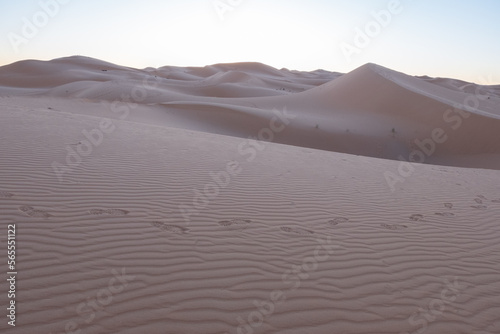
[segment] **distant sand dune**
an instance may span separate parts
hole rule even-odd
[[[416,161],[443,165],[500,169],[499,154],[500,142],[496,139],[500,122],[500,91],[497,86],[479,86],[457,80],[411,77],[374,64],[368,64],[344,75],[322,71],[303,72],[280,70],[258,63],[221,64],[197,68],[164,67],[159,69],[137,70],[83,57],[69,57],[48,62],[28,61],[20,62],[0,68],[0,82],[6,95],[49,96],[55,101],[70,98],[84,99],[85,106],[73,108],[72,113],[81,113],[97,115],[110,112],[103,109],[102,101],[122,101],[123,97],[135,106],[130,111],[130,120],[245,138],[261,130],[263,122],[269,122],[273,116],[269,110],[285,108],[297,118],[273,138],[273,142],[339,152],[397,160],[410,158],[415,151],[424,152]],[[442,138],[447,139],[424,151],[415,140],[425,143],[433,139],[433,132],[442,128]],[[155,84],[155,88],[144,88],[144,82]],[[246,108],[244,116],[239,112],[242,108]],[[88,104],[88,100],[95,101],[96,105]]]

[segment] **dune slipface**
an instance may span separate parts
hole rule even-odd
[[[0,68],[0,208],[2,232],[15,225],[16,327],[0,322],[1,333],[491,333],[499,333],[500,215],[500,145],[498,141],[500,89],[496,86],[478,86],[456,80],[411,77],[370,63],[348,74],[278,70],[258,63],[221,64],[199,68],[162,67],[138,70],[83,57],[70,57],[47,62],[25,61]],[[14,299],[2,292],[2,306]],[[3,280],[2,291],[9,291],[12,282]],[[8,248],[8,238],[1,238],[0,247]]]

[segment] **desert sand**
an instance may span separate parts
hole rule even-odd
[[[409,76],[372,63],[345,74],[319,70],[311,72],[280,70],[258,63],[218,64],[201,68],[168,66],[159,68],[134,69],[86,57],[76,56],[48,61],[27,60],[0,67],[0,211],[2,235],[15,224],[16,315],[15,328],[3,314],[1,333],[158,333],[167,334],[280,333],[500,333],[500,140],[500,86],[482,86],[453,79]],[[10,282],[2,280],[0,302],[8,316]],[[7,259],[7,236],[0,244]]]

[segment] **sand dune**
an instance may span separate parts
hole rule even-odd
[[[139,105],[130,110],[132,120],[175,127],[245,138],[256,134],[274,117],[271,111],[275,108],[288,110],[295,117],[285,130],[274,135],[273,142],[339,152],[397,160],[414,158],[413,161],[454,166],[500,169],[497,155],[500,150],[500,143],[496,140],[500,117],[499,87],[468,84],[452,79],[429,79],[412,77],[370,63],[345,75],[320,71],[308,73],[276,69],[257,63],[221,64],[198,68],[165,67],[158,69],[137,70],[82,57],[70,57],[47,62],[30,61],[17,63],[0,69],[0,84],[6,94],[51,97],[55,100],[63,98],[63,106],[68,98],[84,99],[85,105],[73,112],[89,108],[89,100],[96,102],[94,114],[109,113],[109,108],[102,108],[102,101],[129,101]],[[442,132],[441,139],[447,139],[424,151],[418,144],[433,140],[433,131]],[[424,157],[411,155],[415,150],[424,152]],[[156,88],[142,88],[145,80]],[[49,102],[56,105],[60,102]]]
[[[500,146],[498,136],[500,117],[498,87],[463,84],[455,80],[411,77],[371,63],[344,75],[319,70],[310,73],[276,69],[257,63],[211,65],[203,68],[162,67],[137,70],[83,57],[69,57],[48,62],[26,61],[0,68],[0,214],[3,232],[9,224],[16,224],[17,316],[16,327],[0,322],[1,333],[232,333],[499,333],[500,189]],[[425,164],[409,164],[394,160],[420,157],[416,152],[434,147],[436,152],[425,156]],[[8,305],[7,293],[0,294],[1,305]],[[0,247],[7,249],[7,238],[1,238]],[[428,139],[448,137],[431,145]],[[5,280],[0,285],[4,293],[9,288]]]

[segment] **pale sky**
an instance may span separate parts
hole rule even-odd
[[[23,59],[47,60],[74,55],[83,55],[137,68],[169,66],[202,66],[218,63],[252,61],[261,62],[274,67],[308,71],[318,69],[341,72],[348,72],[368,62],[374,63],[413,75],[424,75],[456,78],[484,84],[500,84],[500,1],[494,0],[459,1],[455,0],[145,0],[137,1],[115,0],[0,0],[0,66]]]

